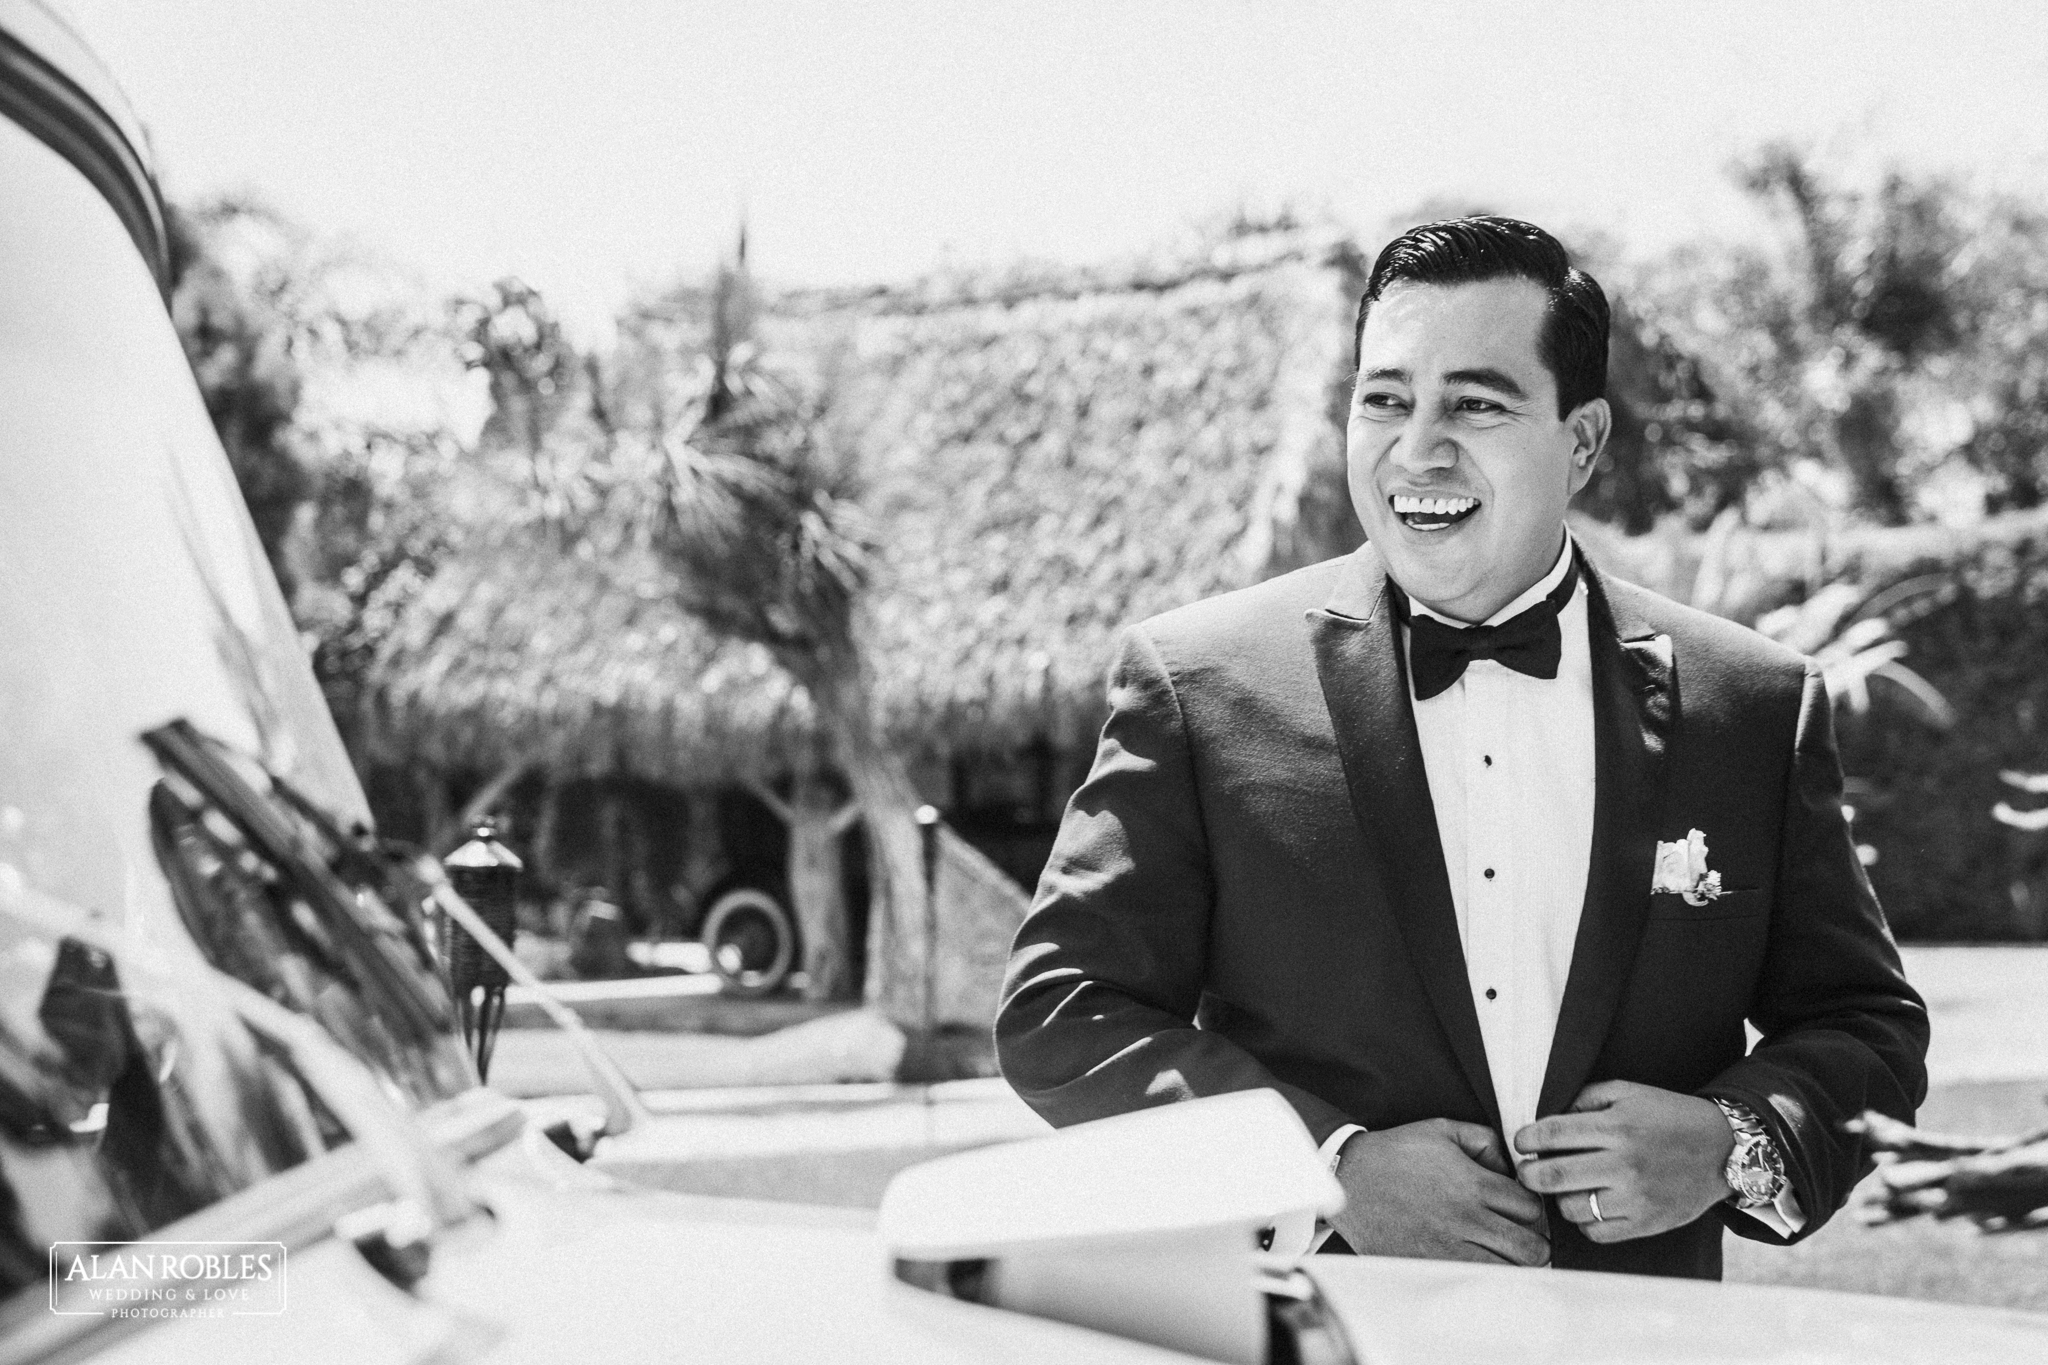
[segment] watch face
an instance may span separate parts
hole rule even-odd
[[[1766,1202],[1772,1197],[1774,1180],[1768,1169],[1746,1165],[1736,1173],[1730,1183],[1744,1202],[1753,1203]]]
[[[1730,1184],[1745,1203],[1766,1203],[1776,1198],[1784,1178],[1772,1161],[1765,1141],[1746,1138],[1739,1141],[1728,1165],[1727,1176]]]

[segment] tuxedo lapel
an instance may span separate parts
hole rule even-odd
[[[1384,883],[1389,904],[1409,954],[1461,1068],[1496,1129],[1501,1121],[1470,986],[1404,667],[1400,634],[1382,565],[1368,546],[1347,561],[1341,583],[1324,610],[1310,612],[1311,631],[1321,687],[1330,715],[1354,813]]]
[[[1659,814],[1663,803],[1665,764],[1677,703],[1671,640],[1642,621],[1627,604],[1609,596],[1603,578],[1581,559],[1588,586],[1589,653],[1593,678],[1596,788],[1587,888],[1565,991],[1539,1100],[1538,1116],[1564,1111],[1583,1087],[1607,1035],[1630,975],[1649,907]]]

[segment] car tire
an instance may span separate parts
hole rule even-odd
[[[758,887],[740,887],[718,897],[706,915],[700,938],[708,951],[714,971],[721,977],[727,994],[751,997],[766,995],[780,988],[790,975],[796,959],[797,937],[794,921],[786,908],[772,895]]]

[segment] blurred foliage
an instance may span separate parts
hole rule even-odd
[[[1912,939],[2048,939],[2048,840],[1993,820],[1989,813],[2006,795],[1999,773],[2040,767],[2048,742],[2048,621],[2048,539],[2039,532],[2016,541],[1969,544],[1944,562],[1922,562],[1905,569],[1905,581],[1933,571],[1947,578],[1953,598],[1937,609],[1894,627],[1919,672],[1953,709],[1956,724],[1943,731],[1882,708],[1838,717],[1844,766],[1851,777],[1851,801],[1858,808],[1857,835],[1882,855],[1868,871],[1897,933]]]
[[[1759,443],[1740,412],[1721,400],[1707,378],[1702,361],[1686,349],[1663,319],[1618,290],[1612,296],[1608,394],[1615,423],[1596,478],[1575,501],[1575,507],[1632,535],[1648,532],[1674,512],[1694,521],[1707,520],[1737,500],[1764,470]]]
[[[369,656],[459,528],[453,476],[474,438],[481,404],[462,393],[464,375],[447,311],[414,278],[347,245],[323,242],[262,203],[235,196],[170,207],[174,322],[267,554],[313,655],[315,670],[347,735]]]
[[[1992,809],[1992,816],[2002,823],[2023,831],[2038,832],[2048,829],[2048,806],[2037,806],[2031,809],[2016,808],[2009,800],[2000,800]],[[2000,772],[2000,781],[2032,797],[2048,796],[2048,774],[2007,769]]]
[[[1682,381],[1657,390],[1676,421],[1657,415],[1646,457],[1669,507],[1699,527],[1727,506],[1744,505],[1758,524],[1799,524],[1816,497],[1835,512],[1889,525],[1933,517],[1958,520],[2041,502],[2048,463],[2048,217],[2032,205],[1935,176],[1892,171],[1869,189],[1840,184],[1798,150],[1774,144],[1737,167],[1739,184],[1771,213],[1780,233],[1773,246],[1719,243],[1687,247],[1637,270],[1624,292]]]
[[[1982,1230],[2001,1232],[2048,1228],[2048,1126],[1998,1138],[1958,1137],[1922,1131],[1870,1109],[1844,1126],[1865,1138],[1878,1163],[1878,1175],[1859,1211],[1866,1223],[1885,1223],[1930,1215],[1938,1219],[1969,1218]]]
[[[1748,624],[1817,660],[1829,681],[1856,841],[1871,850],[1868,872],[1898,936],[1918,940],[2048,940],[2048,841],[1998,823],[1989,814],[2003,794],[2000,771],[2041,768],[2048,747],[2048,570],[2048,513],[2014,513],[1969,529],[1852,527],[1825,534],[1807,530],[1757,530],[1730,507],[1702,534],[1668,527],[1657,536],[1627,539],[1578,522],[1575,532],[1603,566],[1679,600]]]
[[[1937,688],[1901,661],[1911,647],[1894,633],[1892,613],[1906,614],[1931,599],[1948,597],[1946,576],[1934,573],[1874,594],[1855,584],[1838,582],[1825,586],[1803,601],[1768,612],[1753,623],[1759,632],[1807,656],[1819,666],[1832,700],[1856,717],[1872,710],[1871,681],[1879,678],[1895,686],[1910,709],[1940,730],[1955,724],[1955,712]]]
[[[874,547],[848,464],[834,460],[821,441],[820,426],[830,394],[809,394],[770,368],[752,334],[755,299],[743,264],[718,271],[711,293],[707,345],[681,368],[696,381],[689,388],[694,427],[685,439],[670,435],[656,470],[659,501],[652,510],[652,545],[674,574],[688,607],[720,633],[768,645],[794,674],[815,688],[824,674],[854,669],[856,607],[869,576]]]
[[[621,582],[624,592],[670,593],[721,634],[767,645],[797,674],[814,681],[852,647],[855,608],[873,547],[848,467],[821,444],[819,423],[830,395],[807,392],[771,367],[752,335],[757,302],[743,263],[720,266],[708,286],[679,290],[680,308],[659,320],[628,314],[616,345],[602,354],[577,354],[538,292],[515,280],[500,281],[489,298],[457,301],[454,310],[465,362],[488,376],[492,409],[478,441],[478,468],[488,471],[500,500],[489,518],[507,529],[623,573],[653,563],[667,572],[657,581]]]
[[[492,508],[492,518],[527,527],[537,522],[582,532],[595,509],[588,480],[606,456],[608,427],[602,402],[587,379],[585,360],[579,356],[539,292],[515,277],[497,281],[486,296],[454,299],[449,310],[463,365],[488,380],[489,412],[476,444],[482,470],[497,481],[512,500]]]
[[[488,374],[493,407],[479,443],[479,463],[496,481],[498,535],[518,539],[531,553],[572,555],[593,565],[624,594],[668,597],[722,637],[763,646],[809,693],[832,735],[832,759],[859,796],[865,834],[875,844],[873,902],[883,906],[924,891],[911,812],[917,803],[901,757],[884,743],[859,621],[875,545],[853,484],[851,460],[838,458],[820,434],[831,392],[799,386],[771,368],[754,336],[758,307],[742,241],[736,260],[719,268],[707,287],[678,290],[665,307],[623,318],[618,343],[605,354],[577,356],[537,293],[514,281],[500,282],[491,298],[456,305],[466,362]],[[807,931],[806,960],[814,991],[828,995],[841,985],[849,925],[836,871],[805,880],[793,837],[788,889]],[[806,771],[780,812],[797,833],[826,819],[825,849],[837,850],[836,800],[819,806]],[[873,954],[889,968],[868,985],[905,1022],[899,965],[919,961],[914,945]],[[871,922],[879,933],[923,923],[917,915],[884,911]]]
[[[233,248],[237,232],[283,233],[283,221],[256,205],[229,197],[167,210],[174,324],[271,566],[290,599],[299,576],[287,546],[298,511],[312,492],[313,479],[296,444],[293,423],[300,396],[300,376],[292,351],[287,295],[291,286],[288,272],[248,267]]]

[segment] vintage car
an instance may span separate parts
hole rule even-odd
[[[107,74],[59,16],[33,0],[0,0],[0,1361],[769,1361],[1935,1361],[2048,1359],[2048,1317],[1814,1293],[1355,1258],[1261,1259],[1253,1229],[1284,1212],[1329,1207],[1339,1194],[1290,1111],[1267,1093],[1212,1098],[911,1168],[879,1214],[707,1199],[635,1186],[606,1170],[658,1170],[668,1134],[599,1051],[585,1047],[604,1118],[547,1127],[477,1080],[429,928],[443,915],[515,972],[509,953],[432,865],[379,845],[363,797],[200,399],[166,310],[166,235],[144,136]]]

